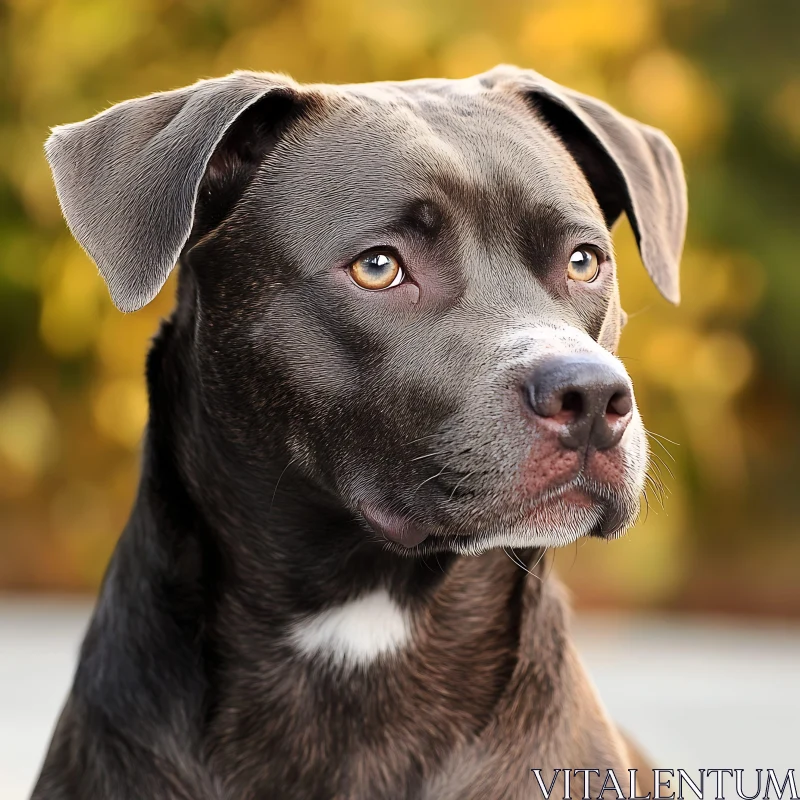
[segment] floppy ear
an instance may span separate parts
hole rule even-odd
[[[565,145],[584,173],[599,203],[609,228],[623,211],[627,214],[636,238],[643,263],[659,291],[674,304],[680,302],[679,266],[685,235],[687,216],[686,184],[679,155],[669,139],[660,131],[624,116],[602,101],[562,87],[535,72],[501,67],[496,70],[500,79],[510,79],[523,90],[531,103]]]
[[[262,98],[273,97],[286,107],[297,96],[299,87],[286,77],[263,73],[237,72],[221,79],[204,80],[183,89],[150,95],[121,103],[85,121],[54,128],[45,147],[62,210],[73,235],[96,263],[109,288],[113,302],[122,311],[135,311],[153,299],[169,276],[192,230],[198,191],[215,150],[240,116]],[[216,155],[208,176],[213,186],[213,172],[237,167],[233,162],[254,161],[258,156],[247,136],[237,136],[225,156]]]

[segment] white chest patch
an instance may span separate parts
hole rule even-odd
[[[309,656],[323,656],[336,663],[364,666],[369,664],[384,654],[390,654],[405,648],[411,637],[411,620],[408,612],[400,608],[391,598],[386,590],[378,590],[295,623],[290,634],[292,641],[299,650]]]

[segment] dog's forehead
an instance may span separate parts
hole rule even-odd
[[[597,202],[582,172],[562,144],[519,95],[461,81],[412,81],[408,82],[327,87],[322,106],[289,131],[266,160],[255,183],[273,207],[273,217],[288,235],[301,222],[305,234],[323,242],[339,238],[345,230],[383,227],[411,204],[427,200],[463,217],[469,211],[477,218],[491,210],[500,224],[521,213],[535,214],[538,207],[552,219],[554,211],[571,222],[603,221]]]

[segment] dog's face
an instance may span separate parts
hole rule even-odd
[[[365,521],[365,536],[379,534],[400,551],[475,551],[491,546],[561,545],[585,534],[615,536],[634,520],[644,480],[648,449],[628,376],[614,355],[622,322],[609,227],[624,210],[632,220],[646,265],[665,295],[677,299],[677,265],[685,221],[685,197],[679,161],[664,137],[583,96],[569,94],[537,75],[503,68],[471,80],[304,88],[270,76],[240,75],[121,105],[92,120],[56,131],[48,148],[65,214],[75,234],[102,268],[117,304],[129,311],[154,296],[179,253],[193,280],[194,347],[207,412],[246,455],[250,470],[281,457]],[[126,208],[105,216],[91,184],[110,197],[133,196]],[[152,208],[159,187],[163,208]]]

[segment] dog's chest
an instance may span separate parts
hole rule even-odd
[[[488,569],[484,561],[482,582],[456,582],[443,588],[436,602],[421,610],[406,610],[385,592],[375,592],[290,625],[280,654],[255,670],[232,671],[212,733],[215,770],[226,776],[231,796],[321,798],[513,797],[530,789],[530,767],[549,765],[568,748],[561,742],[573,665],[565,661],[559,620],[546,622],[550,635],[537,644],[543,662],[535,663],[519,653],[520,599],[512,597],[520,581],[498,560]],[[473,787],[494,785],[499,781],[505,785],[504,794],[471,794]]]
[[[400,606],[383,588],[299,620],[291,626],[288,638],[302,656],[347,673],[353,670],[370,668],[375,664],[377,669],[413,646],[413,615],[409,610]]]

